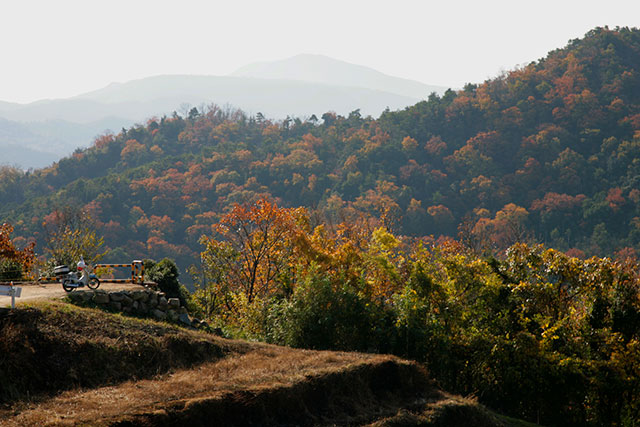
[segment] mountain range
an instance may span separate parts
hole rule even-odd
[[[398,110],[414,104],[434,92],[442,95],[446,88],[389,76],[372,69],[319,55],[299,55],[281,61],[257,63],[243,67],[228,76],[180,75],[162,75],[121,83],[113,83],[101,89],[65,99],[44,100],[26,104],[0,102],[0,148],[4,150],[0,163],[16,165],[25,168],[43,167],[81,147],[87,147],[94,138],[107,130],[116,131],[155,116],[169,115],[176,110],[185,113],[193,107],[202,108],[213,103],[242,109],[250,114],[260,113],[272,119],[283,119],[288,116],[301,117],[318,116],[328,111],[345,114],[357,109],[364,115],[378,116],[384,109]]]

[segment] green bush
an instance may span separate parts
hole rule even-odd
[[[155,264],[152,260],[144,260],[145,271],[147,271],[147,277],[158,285],[159,289],[166,294],[168,298],[179,298],[182,304],[188,306],[191,298],[191,295],[185,286],[181,285],[178,279],[179,273],[176,263],[173,260],[165,258]]]
[[[273,304],[270,313],[270,329],[267,336],[270,341],[289,346],[316,349],[357,350],[364,351],[378,350],[379,336],[388,332],[383,311],[365,296],[358,294],[354,287],[338,283],[329,276],[318,272],[312,272],[299,283],[292,297]]]

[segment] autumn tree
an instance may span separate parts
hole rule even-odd
[[[526,223],[529,215],[529,213],[525,208],[509,203],[496,213],[493,219],[484,216],[479,219],[475,225],[472,232],[479,238],[486,239],[492,242],[497,250],[503,250],[512,245],[518,242],[525,242],[531,240],[530,233],[526,227]]]
[[[0,226],[0,279],[20,279],[29,271],[35,260],[34,251],[34,243],[29,244],[28,246],[21,250],[17,248],[11,238],[14,229],[12,225],[5,223]]]
[[[302,209],[281,208],[266,198],[262,198],[254,204],[236,205],[213,227],[215,234],[211,236],[202,236],[201,243],[206,247],[201,256],[209,279],[224,295],[228,308],[232,308],[230,298],[240,293],[250,305],[256,298],[269,297],[277,291],[281,274],[288,268],[291,251],[291,243],[299,226],[298,221],[304,213]]]
[[[102,258],[106,252],[102,250],[104,238],[98,235],[93,219],[81,209],[72,207],[67,207],[61,210],[56,210],[46,216],[42,224],[44,231],[46,243],[46,250],[54,264],[61,264],[74,265],[82,256],[88,265],[94,264]]]

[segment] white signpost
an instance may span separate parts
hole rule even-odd
[[[12,309],[15,309],[15,299],[16,297],[20,297],[21,293],[21,287],[15,287],[14,288],[13,283],[12,281],[10,286],[2,285],[0,285],[0,296],[11,296],[11,305]]]

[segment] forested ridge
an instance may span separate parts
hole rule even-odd
[[[24,172],[5,166],[0,173],[0,218],[9,223],[0,234],[14,259],[32,259],[32,239],[39,254],[68,205],[84,213],[109,250],[105,259],[124,263],[134,258],[175,258],[184,271],[189,265],[197,291],[191,296],[193,307],[233,335],[299,347],[388,352],[426,362],[435,379],[447,390],[479,396],[480,401],[509,414],[547,424],[633,425],[640,417],[640,280],[637,253],[640,248],[640,30],[598,28],[544,58],[485,82],[435,96],[402,111],[386,111],[376,120],[354,111],[344,118],[333,113],[278,122],[215,106],[151,120],[116,134],[101,135],[89,149],[81,149],[47,169]]]
[[[316,117],[276,122],[214,107],[202,112],[193,109],[188,116],[161,117],[114,135],[98,136],[91,148],[79,150],[51,167],[26,173],[4,166],[0,183],[0,216],[14,225],[18,236],[38,236],[43,220],[62,205],[69,204],[85,208],[97,222],[114,259],[148,256],[156,258],[171,254],[185,265],[200,249],[198,241],[233,203],[253,201],[264,194],[286,206],[307,206],[331,216],[356,211],[378,216],[384,213],[395,231],[407,235],[456,235],[461,223],[468,234],[494,248],[503,248],[524,236],[576,255],[610,255],[624,248],[640,249],[640,32],[636,29],[596,29],[545,58],[481,84],[468,84],[463,90],[432,97],[401,112],[384,112],[378,120],[362,117],[356,110],[344,118],[328,112]]]

